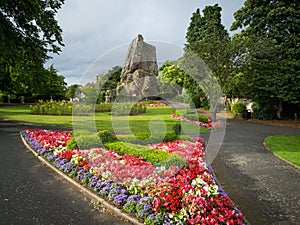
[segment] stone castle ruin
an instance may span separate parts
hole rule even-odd
[[[158,74],[158,68],[156,54],[156,47],[144,42],[143,36],[139,34],[136,38],[134,38],[129,47],[124,66],[121,73],[121,84],[118,88],[119,94],[132,96],[140,98],[145,98],[158,96],[159,93],[158,88],[157,80],[156,78]]]

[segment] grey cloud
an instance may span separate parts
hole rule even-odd
[[[95,78],[96,73],[105,73],[107,70],[116,65],[123,65],[126,52],[126,49],[121,51],[118,46],[122,46],[129,43],[137,34],[141,33],[144,37],[146,42],[153,40],[160,42],[167,42],[174,43],[174,49],[185,44],[185,35],[192,14],[198,7],[202,11],[206,5],[212,5],[217,3],[222,7],[223,23],[228,29],[233,21],[232,14],[243,5],[244,0],[223,0],[219,1],[205,0],[165,0],[161,1],[157,0],[93,0],[86,1],[78,0],[71,1],[66,1],[61,11],[58,12],[57,18],[64,32],[64,40],[65,46],[62,53],[53,57],[48,64],[54,63],[60,74],[64,75],[68,84],[80,83],[84,77]],[[176,51],[169,46],[162,53],[158,52],[158,55],[165,55],[161,60],[165,57],[173,55],[172,51]],[[97,59],[99,64],[95,67],[91,67]],[[90,73],[87,77],[85,72],[90,69]],[[168,50],[170,54],[165,54]],[[102,57],[102,61],[98,61]]]

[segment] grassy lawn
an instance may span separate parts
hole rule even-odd
[[[298,166],[300,166],[300,135],[279,135],[275,136],[270,136],[265,139],[265,143],[268,148],[275,153],[286,160]]]
[[[162,132],[165,130],[172,130],[173,125],[180,122],[170,117],[171,114],[175,112],[175,109],[170,107],[148,107],[145,114],[130,116],[111,116],[110,113],[95,113],[95,115],[85,116],[62,116],[40,115],[34,115],[30,114],[29,107],[28,105],[20,105],[18,106],[10,106],[0,107],[0,118],[8,119],[14,121],[25,123],[45,125],[53,125],[66,128],[89,129],[106,129],[118,133],[133,133],[149,131],[155,132],[157,131]],[[203,132],[208,132],[208,130],[191,124],[184,123],[182,125],[184,134]]]

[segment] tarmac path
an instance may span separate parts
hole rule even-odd
[[[270,126],[228,118],[225,137],[219,152],[212,165],[219,182],[230,197],[246,217],[251,225],[268,225],[272,224],[285,225],[299,224],[300,214],[299,210],[300,202],[299,192],[300,188],[300,171],[265,150],[262,144],[265,137],[278,134],[300,134],[300,129]],[[54,224],[92,224],[109,225],[129,224],[115,216],[94,208],[90,203],[90,199],[72,185],[65,181],[34,157],[25,147],[21,141],[19,134],[21,130],[33,127],[29,125],[24,125],[0,120],[0,166],[1,170],[0,177],[0,225],[14,224],[12,225]]]
[[[19,132],[27,128],[33,128],[30,126],[13,123],[0,120],[0,166],[1,170],[0,175],[0,225],[43,225],[47,224],[60,225],[97,225],[125,225],[130,223],[123,221],[114,215],[104,211],[101,207],[93,207],[90,200],[87,196],[36,159],[33,154],[26,149],[20,138]]]
[[[255,225],[268,225],[272,224],[285,225],[300,225],[300,170],[292,166],[275,156],[264,148],[263,144],[264,138],[271,135],[288,134],[295,134],[300,135],[300,129],[274,126],[253,123],[244,120],[228,119],[226,129],[225,137],[219,152],[212,164],[213,169],[220,184],[240,210],[243,212],[250,224]]]

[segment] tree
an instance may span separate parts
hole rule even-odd
[[[47,70],[43,66],[31,61],[29,61],[24,64],[20,64],[15,67],[11,67],[10,70],[11,84],[9,92],[10,93],[16,96],[24,96],[28,98],[32,97],[35,99],[39,98],[46,99],[61,99],[65,97],[66,85],[64,81],[64,77],[58,74],[53,65],[51,65]]]
[[[82,86],[78,84],[72,84],[74,85],[69,85],[71,86],[67,87],[66,96],[67,98],[72,100],[76,98],[76,97],[78,98],[80,94],[80,89]]]
[[[296,0],[286,1],[282,0],[272,1],[246,0],[243,7],[234,14],[235,20],[231,28],[232,31],[242,27],[242,31],[238,36],[239,44],[243,49],[237,57],[240,67],[240,71],[246,75],[248,82],[248,86],[251,91],[249,96],[255,101],[271,109],[276,110],[277,118],[280,118],[285,106],[291,104],[300,106],[300,48],[300,38],[299,34],[300,28],[300,18],[299,16],[300,6]]]
[[[60,46],[63,46],[62,37],[62,31],[55,18],[55,15],[65,1],[63,0],[43,0],[21,1],[2,0],[0,4],[0,86],[0,90],[4,91],[8,91],[12,81],[11,80],[10,73],[11,67],[15,67],[26,62],[38,62],[43,64],[50,56],[46,55],[50,52],[57,53],[61,51]]]
[[[221,8],[217,4],[213,6],[208,6],[204,8],[203,12],[203,16],[200,15],[200,10],[198,9],[193,13],[189,27],[188,26],[186,37],[187,41],[186,48],[191,51],[197,54],[209,67],[218,81],[220,86],[223,88],[228,77],[230,73],[230,69],[232,53],[231,48],[231,42],[229,34],[225,28],[222,24],[221,19]]]

